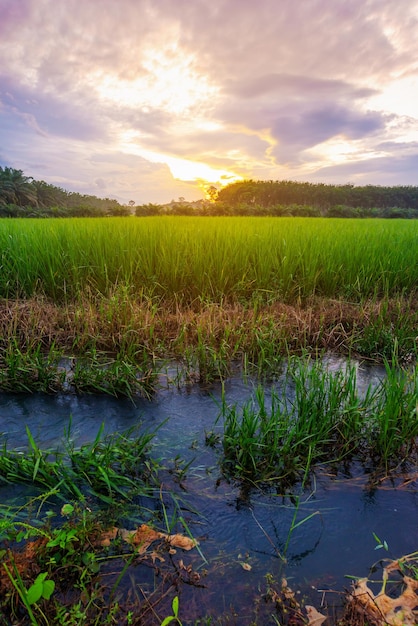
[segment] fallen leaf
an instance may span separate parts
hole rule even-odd
[[[101,546],[106,547],[110,546],[111,541],[115,539],[118,533],[118,528],[114,527],[109,530],[105,532],[102,533],[100,538],[100,542],[99,542]]]
[[[306,609],[306,610],[308,618],[308,626],[321,626],[323,623],[327,618],[327,617],[319,613],[315,607],[308,605],[307,604]]]
[[[154,551],[152,551],[149,556],[154,564],[156,560],[157,560],[161,562],[165,562],[165,560],[158,552]]]
[[[138,554],[143,554],[154,541],[161,538],[161,533],[156,531],[146,524],[142,524],[136,531],[129,531],[125,529],[120,529],[120,534],[123,540],[137,547]]]
[[[242,567],[245,571],[250,571],[252,570],[252,566],[250,564],[243,562],[240,563]]]
[[[198,545],[195,540],[180,534],[174,534],[172,535],[157,531],[146,524],[141,524],[136,530],[132,530],[113,528],[102,534],[100,542],[101,546],[108,546],[113,539],[118,535],[125,541],[136,547],[139,554],[143,554],[153,542],[159,539],[165,539],[170,545],[170,553],[175,553],[174,548],[180,548],[184,550],[190,550]]]
[[[168,541],[170,545],[176,548],[180,548],[186,550],[190,550],[197,546],[196,541],[190,538],[180,534],[168,535],[161,533],[161,535],[165,537]]]
[[[367,579],[361,579],[355,584],[350,601],[364,609],[370,618],[376,626],[413,626],[417,624],[417,611],[415,610],[418,605],[418,596],[416,592],[418,588],[418,581],[404,575],[403,581],[406,586],[403,592],[396,598],[389,597],[385,592],[385,587],[383,584],[381,592],[375,595],[369,587],[367,583]],[[399,569],[398,562],[393,562],[384,568],[383,576],[383,580],[386,581],[388,576],[388,572]]]

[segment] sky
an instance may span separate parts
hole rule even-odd
[[[208,185],[219,187],[239,179],[304,181],[338,184],[418,185],[418,0],[0,0],[0,165],[23,170],[25,174],[71,191],[116,199],[122,203],[163,203],[183,197],[190,201],[203,198]]]

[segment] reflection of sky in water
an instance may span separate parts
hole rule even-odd
[[[418,495],[411,484],[408,489],[394,489],[386,482],[380,490],[366,490],[362,476],[337,480],[319,476],[308,492],[301,497],[297,521],[316,513],[295,530],[289,540],[286,566],[279,556],[284,550],[295,508],[288,498],[257,493],[248,498],[233,485],[218,480],[217,451],[204,446],[205,432],[222,427],[216,424],[222,392],[221,386],[217,385],[208,390],[201,390],[198,386],[188,389],[162,389],[152,402],[139,399],[136,403],[99,396],[82,396],[0,395],[0,432],[4,433],[10,448],[26,446],[25,426],[28,425],[37,443],[44,448],[56,447],[72,419],[72,437],[76,445],[93,440],[103,421],[107,433],[124,431],[136,424],[151,431],[163,423],[155,436],[152,454],[172,468],[176,456],[191,462],[181,495],[200,513],[198,518],[186,511],[185,515],[193,533],[202,537],[201,548],[209,562],[207,569],[216,571],[216,590],[210,584],[206,591],[212,602],[239,605],[242,592],[253,593],[259,584],[263,585],[266,572],[278,577],[285,574],[291,586],[344,589],[351,585],[344,575],[365,576],[375,561],[388,556],[383,550],[375,551],[374,533],[388,543],[390,550],[389,556],[398,557],[418,549]],[[228,404],[247,402],[257,383],[236,379],[225,383],[225,394]],[[359,368],[357,376],[360,391],[364,392],[370,382],[376,383],[383,374],[382,368]],[[331,370],[341,368],[343,361],[331,358],[328,363]],[[251,572],[244,571],[240,563],[246,561],[252,566]],[[187,555],[199,565],[199,556]],[[0,491],[3,501],[10,489]],[[276,389],[280,387],[280,379],[275,383]]]

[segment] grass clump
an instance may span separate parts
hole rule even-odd
[[[140,365],[129,355],[118,354],[116,359],[106,358],[93,350],[90,356],[74,360],[71,372],[68,379],[72,389],[77,393],[102,393],[118,397],[127,397],[131,399],[138,394],[150,398],[155,390],[157,379],[157,372],[155,368],[150,368],[146,362]]]
[[[366,463],[371,458],[374,465],[388,470],[391,464],[397,465],[404,459],[411,459],[416,452],[416,440],[418,436],[417,407],[417,370],[399,370],[399,363],[387,365],[387,376],[375,389],[369,388],[363,396],[358,393],[355,366],[349,366],[346,371],[331,372],[319,362],[292,359],[284,376],[282,393],[274,389],[268,399],[262,386],[257,388],[253,398],[241,407],[235,405],[228,407],[224,398],[219,418],[223,423],[222,447],[223,451],[222,467],[225,475],[254,482],[266,482],[293,483],[319,464],[334,464],[356,458]]]
[[[28,393],[38,392],[47,393],[56,393],[63,390],[65,378],[65,372],[58,365],[62,354],[52,346],[47,355],[43,354],[40,343],[23,351],[16,345],[16,341],[12,339],[9,345],[0,352],[0,391],[19,393],[23,392]]]
[[[116,496],[129,500],[138,492],[138,479],[150,472],[151,465],[147,462],[146,453],[153,437],[153,433],[134,434],[134,430],[105,436],[103,423],[94,441],[79,448],[74,447],[69,431],[64,442],[64,449],[42,450],[36,443],[28,427],[26,429],[28,440],[28,450],[24,451],[8,450],[6,442],[3,446],[0,458],[0,480],[3,484],[18,483],[32,484],[48,491],[53,490],[57,497],[83,499],[90,496],[111,504]]]
[[[47,354],[43,354],[40,343],[23,351],[16,345],[16,341],[12,340],[9,345],[0,352],[0,391],[18,393],[33,393],[38,392],[51,394],[71,392],[79,394],[88,393],[105,394],[117,397],[126,397],[133,400],[135,396],[140,395],[149,398],[153,395],[157,384],[158,372],[157,367],[152,364],[146,354],[140,353],[139,358],[132,351],[118,353],[115,358],[93,349],[82,357],[69,359],[64,357],[54,346],[50,347]]]

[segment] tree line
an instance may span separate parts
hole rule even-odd
[[[119,204],[117,200],[108,198],[102,199],[92,195],[87,195],[69,191],[42,181],[38,181],[24,174],[22,170],[0,166],[0,217],[75,217],[115,215],[130,215],[130,208]]]
[[[184,198],[165,204],[149,204],[136,205],[132,200],[127,207],[116,200],[71,192],[25,175],[22,170],[0,166],[0,217],[94,217],[135,215],[139,217],[156,215],[237,216],[278,216],[366,218],[371,217],[398,218],[418,218],[418,186],[378,186],[374,185],[356,186],[349,184],[341,185],[288,181],[260,181],[248,180],[231,183],[218,191],[214,186],[209,187],[208,199],[188,203]]]

